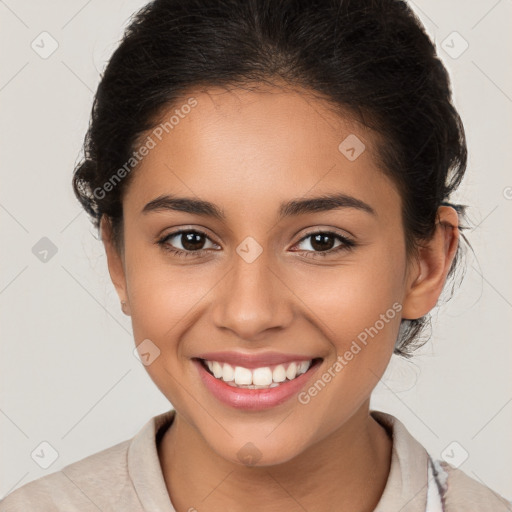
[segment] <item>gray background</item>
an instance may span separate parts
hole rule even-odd
[[[107,272],[103,248],[71,192],[71,172],[79,156],[98,77],[122,33],[129,16],[146,2],[139,0],[40,1],[0,0],[2,62],[0,68],[1,184],[0,188],[1,256],[0,291],[1,336],[0,355],[1,394],[0,399],[0,497],[34,479],[133,436],[150,417],[170,407],[133,354],[134,343],[128,318],[122,314]],[[466,279],[454,298],[433,312],[433,338],[412,361],[394,359],[374,394],[372,407],[394,413],[435,457],[442,457],[512,500],[512,386],[511,379],[512,281],[510,220],[512,213],[511,139],[512,81],[511,1],[419,0],[412,5],[432,35],[452,77],[456,103],[466,127],[470,154],[468,176],[455,199],[471,206],[472,229],[467,231],[477,256],[468,255]],[[44,55],[55,42],[59,45],[52,55]]]

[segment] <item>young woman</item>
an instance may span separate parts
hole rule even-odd
[[[448,202],[464,175],[467,155],[463,125],[451,101],[449,78],[421,24],[402,0],[156,0],[137,13],[104,73],[96,95],[83,160],[74,172],[74,190],[101,233],[111,276],[124,312],[131,317],[135,342],[146,370],[174,408],[151,419],[135,437],[21,487],[1,502],[0,511],[247,511],[456,512],[511,511],[511,504],[451,465],[433,459],[394,416],[369,409],[370,396],[394,352],[408,357],[419,343],[421,329],[458,260],[461,208]]]

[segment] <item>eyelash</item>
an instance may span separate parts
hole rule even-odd
[[[306,234],[306,235],[299,240],[298,244],[311,237],[319,234],[330,235],[336,238],[343,243],[337,247],[324,251],[293,251],[296,252],[305,252],[307,255],[312,253],[316,256],[304,256],[311,258],[316,258],[318,254],[321,257],[325,257],[341,251],[349,251],[357,246],[356,242],[346,237],[334,232],[328,231],[318,230]],[[188,233],[193,233],[201,235],[209,239],[205,232],[193,229],[182,229],[166,235],[156,242],[166,251],[169,252],[178,257],[199,257],[203,255],[203,253],[208,252],[208,249],[202,249],[195,251],[185,251],[173,248],[167,241],[167,240],[181,234]]]

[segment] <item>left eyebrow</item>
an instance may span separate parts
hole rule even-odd
[[[340,193],[338,194],[328,194],[311,198],[290,200],[281,204],[279,210],[279,221],[285,217],[296,216],[310,213],[323,212],[343,208],[351,208],[361,210],[373,215],[377,215],[375,211],[371,206],[359,199],[345,194]],[[177,211],[215,218],[222,221],[227,220],[223,210],[213,203],[198,199],[183,197],[178,197],[171,195],[162,195],[146,204],[142,210],[144,214],[151,212],[166,211]]]
[[[364,211],[368,213],[376,216],[376,212],[371,206],[359,199],[342,193],[336,194],[326,194],[318,197],[294,200],[289,201],[281,204],[279,218],[281,219],[285,217],[294,216],[311,213],[328,211],[343,208],[352,208]]]

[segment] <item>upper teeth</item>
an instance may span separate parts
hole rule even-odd
[[[229,383],[230,382],[237,385],[272,387],[272,384],[278,384],[285,381],[286,379],[291,380],[304,373],[308,370],[313,360],[308,361],[302,361],[292,362],[286,365],[280,364],[274,367],[263,367],[251,369],[239,366],[234,367],[227,363],[222,363],[215,361],[204,361],[215,377]]]

